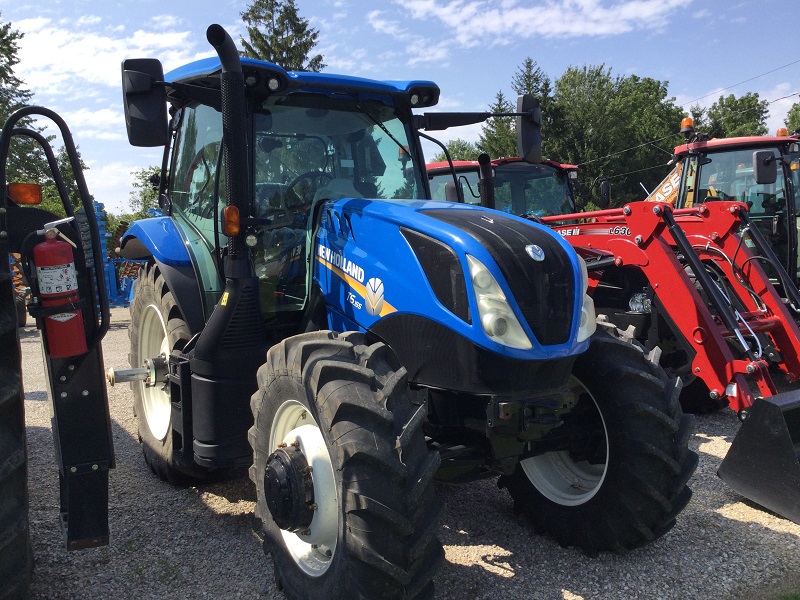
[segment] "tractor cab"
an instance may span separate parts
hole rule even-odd
[[[534,215],[538,217],[576,212],[574,190],[577,180],[577,167],[546,160],[537,164],[532,164],[518,158],[491,160],[495,203],[495,209],[508,213],[527,216]],[[478,161],[453,161],[458,185],[462,191],[464,202],[471,204],[481,204],[479,187],[480,173]],[[428,164],[428,171],[432,198],[438,200],[456,200],[452,171],[447,162]]]
[[[751,221],[760,229],[783,267],[799,281],[798,258],[798,233],[800,210],[800,138],[796,135],[788,136],[783,129],[778,136],[746,137],[695,141],[676,147],[675,154],[681,165],[680,185],[675,208],[688,208],[698,204],[718,201],[738,201],[747,205]]]

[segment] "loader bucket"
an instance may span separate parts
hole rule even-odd
[[[771,396],[770,398],[756,399],[718,470],[718,476],[736,492],[769,510],[800,525],[800,461],[797,456],[800,445],[800,389]]]

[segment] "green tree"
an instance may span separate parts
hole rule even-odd
[[[309,55],[317,44],[318,30],[309,27],[308,20],[300,17],[294,0],[254,0],[241,15],[246,25],[249,40],[241,39],[244,49],[243,56],[271,61],[288,70],[300,70],[318,72],[325,67],[322,54]]]
[[[517,152],[514,122],[513,117],[495,117],[487,120],[482,127],[482,133],[477,145],[478,151],[487,153],[492,159],[516,156]],[[502,91],[498,91],[494,104],[490,106],[489,112],[494,113],[512,112],[516,111],[516,106],[511,104],[505,97]]]
[[[160,177],[161,168],[157,166],[150,166],[130,173],[134,178],[132,185],[132,189],[129,194],[129,206],[131,211],[129,215],[133,219],[137,219],[146,218],[150,216],[148,209],[158,209],[158,181]]]
[[[74,175],[65,147],[63,146],[56,152],[56,158],[60,174],[70,203],[74,209],[80,208],[81,202],[78,187]],[[64,203],[48,168],[46,179],[42,182],[43,186],[42,192],[43,200],[41,207],[57,215],[65,216]],[[88,169],[80,156],[80,151],[76,149],[81,169],[84,171]]]
[[[542,114],[542,146],[543,156],[548,157],[553,138],[557,136],[561,121],[559,110],[554,101],[552,83],[550,79],[542,70],[533,59],[528,56],[518,68],[512,80],[511,87],[518,94],[529,94],[539,101]]]
[[[800,102],[797,102],[789,109],[785,123],[790,133],[800,129]]]
[[[31,102],[33,95],[25,86],[24,82],[15,75],[14,68],[18,63],[19,42],[24,34],[12,28],[11,23],[0,23],[0,127],[14,111]],[[15,136],[11,144],[7,168],[7,180],[30,183],[42,183],[46,178],[45,159],[39,144],[29,137]],[[16,127],[42,131],[34,126],[31,118],[24,118],[17,123]]]
[[[480,152],[475,144],[459,138],[455,138],[446,143],[445,145],[453,161],[459,160],[468,161],[476,160]],[[431,162],[445,162],[447,158],[444,152],[440,152],[433,157]]]
[[[635,76],[614,76],[609,68],[601,66],[569,67],[554,84],[554,102],[559,112],[558,136],[552,138],[548,157],[580,166],[579,176],[583,183],[581,187],[584,202],[593,201],[596,205],[599,197],[599,181],[608,177],[614,182],[614,205],[642,198],[644,194],[643,184],[649,191],[665,174],[663,167],[672,153],[672,147],[681,141],[678,135],[682,111],[667,94],[667,82]]]
[[[712,137],[758,136],[767,134],[766,120],[769,113],[767,100],[760,101],[758,93],[748,93],[738,98],[731,94],[727,97],[721,96],[708,110],[708,128],[706,132]]]

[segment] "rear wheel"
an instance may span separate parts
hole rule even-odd
[[[157,265],[151,262],[147,264],[136,283],[134,297],[130,305],[131,324],[129,330],[131,349],[129,358],[132,369],[145,366],[146,361],[157,366],[156,371],[163,373],[170,354],[180,352],[190,338],[190,331]],[[181,466],[175,456],[171,423],[171,407],[168,384],[162,381],[135,381],[131,383],[134,396],[134,412],[138,421],[138,432],[146,462],[157,476],[174,483],[183,483],[188,475],[199,476],[199,472]]]
[[[442,505],[434,496],[433,477],[439,463],[439,455],[428,450],[421,428],[426,415],[424,405],[414,405],[409,399],[404,371],[388,348],[380,343],[367,346],[363,335],[316,332],[292,337],[269,350],[266,362],[258,371],[259,390],[251,399],[255,424],[248,435],[255,454],[250,476],[257,488],[256,516],[263,528],[265,552],[271,552],[278,585],[289,598],[308,600],[359,598],[366,599],[420,599],[433,597],[432,577],[444,554],[436,535]]]
[[[579,399],[577,405],[565,419],[565,427],[573,428],[576,433],[566,449],[523,458],[512,475],[500,477],[499,486],[508,488],[515,502],[515,509],[529,516],[537,531],[551,535],[563,546],[575,545],[590,555],[606,550],[622,552],[650,543],[671,529],[677,516],[692,496],[687,484],[697,465],[697,455],[687,448],[694,418],[683,414],[678,399],[680,386],[665,376],[662,369],[645,359],[640,349],[599,331],[593,337],[589,350],[576,360],[571,384]]]
[[[0,598],[19,598],[26,597],[33,562],[29,531],[29,506],[27,486],[27,458],[24,413],[24,399],[21,382],[21,355],[17,330],[17,313],[10,279],[0,280],[0,344],[4,350],[0,354]]]

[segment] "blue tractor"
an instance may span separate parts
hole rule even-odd
[[[597,331],[584,262],[557,233],[529,221],[478,206],[430,200],[419,131],[481,121],[491,114],[412,112],[436,105],[440,90],[430,81],[379,81],[321,73],[289,72],[270,62],[241,58],[223,28],[212,24],[206,35],[219,56],[194,62],[165,75],[158,59],[126,59],[122,70],[128,136],[133,146],[165,146],[159,200],[165,216],[134,222],[122,238],[122,257],[146,261],[130,307],[131,369],[109,373],[118,381],[131,381],[144,457],[155,473],[171,482],[203,477],[216,470],[247,467],[257,490],[256,519],[280,586],[289,598],[429,598],[443,550],[436,536],[443,508],[435,493],[434,480],[462,481],[495,476],[538,530],[587,552],[623,551],[649,543],[669,530],[691,495],[687,485],[697,458],[687,447],[692,422],[677,403],[678,386],[636,347]],[[536,112],[525,98],[517,115],[524,153],[535,152]]]

